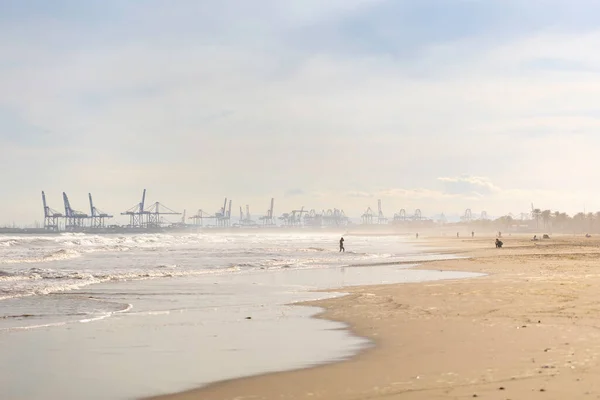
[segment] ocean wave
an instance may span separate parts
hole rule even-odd
[[[301,251],[310,251],[323,252],[328,250],[324,248],[314,247],[310,247],[306,249],[301,249]]]
[[[45,260],[62,260],[74,258],[79,257],[81,256],[81,252],[75,250],[69,249],[61,249],[48,254],[43,256],[44,261]]]
[[[188,270],[177,271],[176,266],[158,267],[154,269],[125,271],[109,273],[105,272],[73,271],[59,271],[51,269],[33,268],[6,276],[0,276],[0,282],[4,287],[0,286],[0,300],[35,295],[44,295],[68,291],[77,290],[89,285],[106,282],[117,281],[143,280],[148,279],[181,277],[231,273],[242,270],[238,267],[234,266],[226,268],[216,269]]]
[[[6,258],[0,259],[0,264],[17,264],[38,263],[42,263],[55,261],[66,260],[81,257],[82,253],[76,250],[70,249],[58,249],[60,250],[55,250],[49,253],[38,256],[32,257],[27,255],[17,258]]]
[[[200,234],[178,235],[158,234],[94,235],[79,233],[65,233],[60,235],[9,237],[2,237],[2,243],[11,243],[0,248],[0,298],[38,294],[44,294],[79,289],[86,285],[112,281],[179,277],[209,274],[222,274],[241,273],[251,270],[306,269],[370,263],[388,259],[393,260],[401,255],[390,252],[398,250],[379,239],[373,246],[357,241],[356,246],[345,253],[338,253],[336,237],[324,235],[238,235]],[[134,257],[125,257],[115,253],[133,251]],[[27,263],[33,263],[36,268],[27,269]],[[115,254],[91,254],[106,252]]]
[[[90,253],[103,252],[126,252],[134,249],[144,251],[158,251],[165,248],[184,245],[197,245],[201,243],[210,243],[206,236],[201,234],[180,236],[176,235],[160,234],[114,235],[93,235],[81,233],[63,233],[59,235],[29,236],[10,236],[0,238],[0,264],[7,264],[30,263],[59,261],[77,257]]]
[[[31,325],[11,326],[0,328],[0,331],[17,331],[62,326],[73,323],[88,323],[103,320],[116,314],[128,312],[133,308],[133,304],[125,303],[118,309],[110,311],[100,311],[57,314],[26,314],[0,316],[0,320],[29,321],[41,320],[50,318],[53,319],[57,318],[63,320],[54,322],[39,323]],[[69,317],[77,317],[74,319]]]
[[[63,321],[59,322],[55,322],[43,324],[33,325],[21,326],[2,328],[0,328],[0,331],[22,331],[36,329],[52,327],[63,326],[67,324],[69,322]]]

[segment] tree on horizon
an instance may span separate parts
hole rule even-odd
[[[539,229],[539,220],[542,213],[542,211],[538,208],[533,209],[532,207],[531,217],[536,221],[536,229]]]
[[[547,228],[552,216],[552,211],[548,209],[541,212],[541,217],[543,221],[544,225],[544,229],[548,229]]]

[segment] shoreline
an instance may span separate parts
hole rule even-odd
[[[337,300],[351,299],[356,298],[357,294],[366,289],[402,285],[418,285],[448,280],[475,279],[479,277],[470,277],[468,278],[450,278],[431,281],[399,283],[364,285],[354,285],[323,289],[316,289],[309,292],[336,294],[328,299],[301,301],[288,304],[290,306],[306,306],[320,310],[309,318],[340,323],[351,336],[368,340],[370,343],[346,359],[328,361],[324,363],[298,369],[269,372],[259,374],[228,379],[211,383],[200,387],[174,393],[146,397],[142,399],[149,400],[187,400],[207,398],[203,392],[207,389],[236,384],[237,382],[307,370],[312,370],[354,360],[378,347],[378,338],[371,336],[367,333],[359,333],[351,322],[344,319],[339,319],[329,314],[334,307]],[[420,255],[429,254],[433,256],[440,255],[452,256],[448,259],[414,260],[349,265],[345,268],[365,267],[387,267],[407,265],[412,265],[411,270],[434,270],[421,265],[428,265],[443,262],[464,260],[468,258],[458,255],[470,253],[468,249],[456,248],[438,248],[435,243],[423,237],[418,243],[410,243],[419,247],[424,247],[424,251],[417,253]],[[472,272],[466,270],[438,269],[442,271],[463,272]],[[245,396],[237,397],[231,399],[245,399]],[[448,245],[443,237],[441,244]],[[392,233],[388,236],[399,236],[398,234]],[[256,398],[252,395],[247,398]]]
[[[504,238],[506,248],[494,249],[492,236],[470,239],[429,238],[426,245],[437,247],[442,245],[450,250],[464,251],[470,258],[428,262],[414,268],[486,273],[484,277],[443,281],[351,287],[329,290],[346,292],[346,296],[300,304],[320,307],[325,310],[314,317],[344,323],[351,334],[370,339],[375,344],[347,360],[307,368],[222,381],[185,392],[150,398],[165,400],[218,399],[297,399],[312,398],[335,399],[397,398],[424,399],[482,397],[495,399],[524,398],[578,398],[586,393],[600,395],[600,384],[595,384],[590,372],[600,372],[596,358],[600,359],[600,321],[593,316],[596,303],[600,311],[600,297],[591,288],[591,281],[600,284],[600,274],[593,269],[596,256],[600,256],[600,239],[568,236],[537,242],[521,237]]]

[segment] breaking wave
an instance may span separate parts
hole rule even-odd
[[[92,284],[113,281],[179,277],[209,274],[224,274],[239,273],[250,270],[283,270],[331,267],[396,260],[400,256],[390,250],[397,251],[397,239],[391,238],[373,240],[368,238],[353,238],[346,253],[338,253],[338,235],[278,234],[238,234],[232,235],[208,233],[184,234],[170,234],[92,235],[80,233],[64,233],[59,235],[19,236],[0,236],[0,299],[73,290]]]

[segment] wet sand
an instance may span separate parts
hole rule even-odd
[[[495,399],[569,399],[600,398],[600,361],[600,238],[576,236],[558,236],[548,240],[533,242],[524,237],[504,237],[505,248],[495,249],[491,237],[461,239],[451,238],[429,239],[428,244],[463,253],[470,259],[432,262],[422,265],[423,269],[483,272],[488,276],[469,279],[432,282],[346,288],[348,296],[310,303],[326,308],[320,317],[348,323],[355,334],[372,339],[376,345],[348,361],[299,370],[225,381],[187,392],[156,398],[165,400],[256,399],[461,399],[472,398]]]

